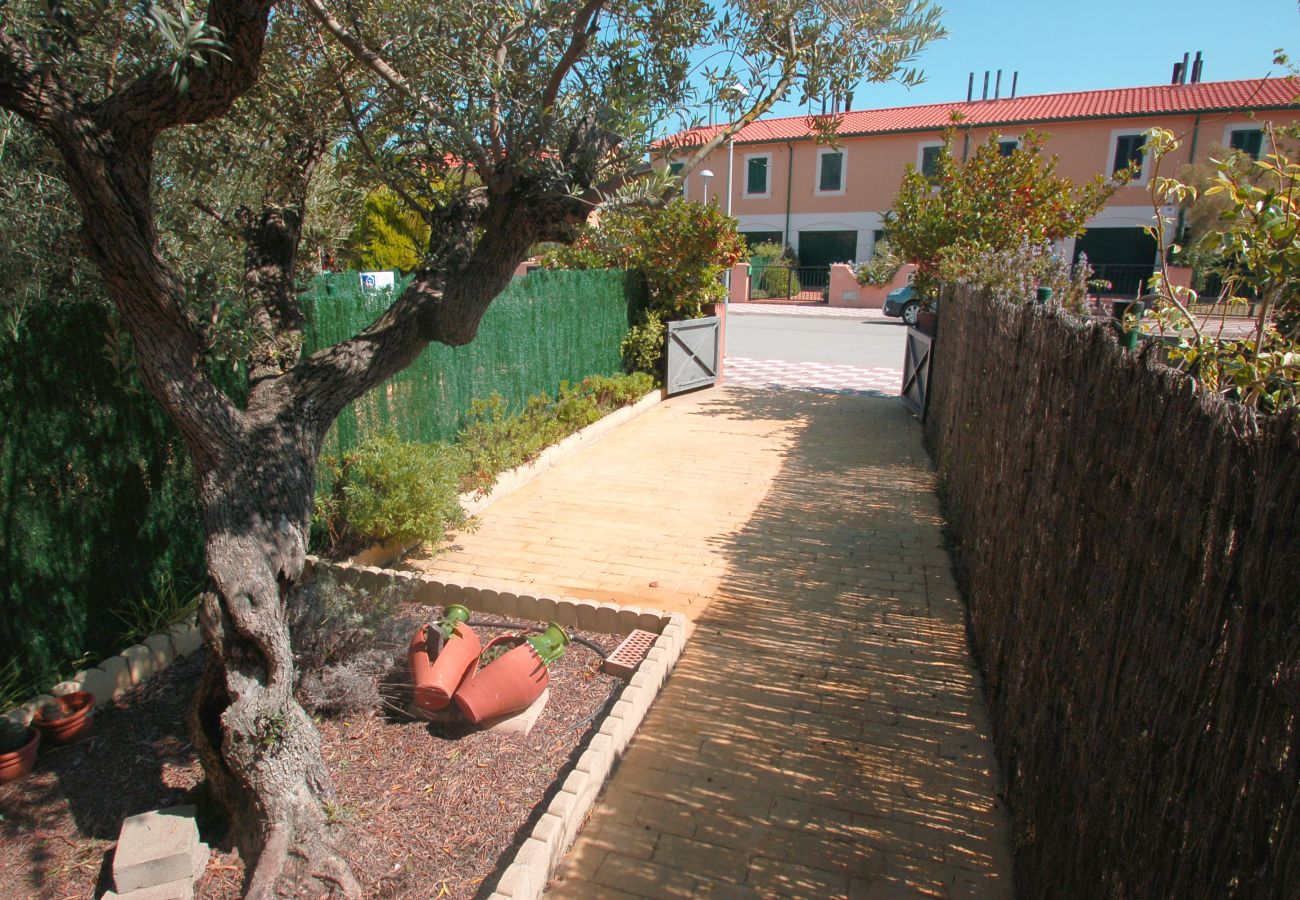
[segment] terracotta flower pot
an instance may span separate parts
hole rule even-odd
[[[531,643],[524,640],[466,680],[455,693],[454,701],[466,719],[473,724],[524,710],[544,691],[549,682],[549,667]],[[518,635],[504,635],[491,640],[484,649],[485,653],[499,644],[521,640]]]
[[[17,780],[30,773],[34,765],[41,736],[41,732],[33,728],[31,732],[31,738],[23,747],[11,752],[0,754],[0,784],[6,783]]]
[[[65,745],[75,743],[88,735],[92,725],[91,713],[94,707],[95,698],[90,692],[76,691],[56,698],[37,710],[33,723],[47,741],[56,745]],[[51,715],[47,708],[55,705],[59,706],[59,714]]]
[[[408,662],[412,681],[415,687],[414,704],[421,709],[432,711],[444,709],[450,704],[452,696],[471,670],[481,651],[481,643],[473,629],[463,622],[457,622],[451,638],[443,642],[435,657],[431,660],[428,652],[429,632],[434,626],[423,626],[416,633],[408,649]]]

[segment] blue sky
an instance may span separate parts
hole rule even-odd
[[[1300,62],[1300,17],[1295,0],[1252,0],[1234,3],[1221,0],[1184,0],[1180,3],[1106,0],[1065,2],[1058,0],[952,0],[941,4],[949,37],[926,48],[918,62],[928,76],[925,84],[909,90],[897,84],[863,85],[855,94],[853,109],[890,107],[965,100],[969,72],[976,72],[976,99],[981,94],[983,71],[1003,69],[1003,97],[1008,93],[1013,72],[1019,70],[1019,95],[1169,83],[1173,63],[1181,60],[1184,52],[1202,51],[1204,59],[1203,81],[1231,80],[1283,73],[1272,61],[1275,48],[1285,48]],[[807,108],[784,102],[770,116],[803,114]]]

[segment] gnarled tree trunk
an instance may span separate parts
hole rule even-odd
[[[245,440],[222,456],[221,463],[201,473],[201,498],[205,520],[209,589],[201,601],[200,621],[210,653],[190,717],[191,734],[213,791],[231,814],[233,830],[245,859],[258,862],[246,889],[249,896],[272,896],[287,863],[299,862],[295,876],[311,874],[335,882],[348,895],[360,890],[338,858],[328,835],[325,808],[334,793],[320,753],[320,733],[293,696],[296,677],[286,611],[287,593],[300,578],[304,565],[312,499],[314,463],[319,439],[273,417],[265,427],[250,430]]]

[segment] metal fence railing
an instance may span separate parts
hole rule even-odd
[[[751,273],[749,300],[780,299],[806,301],[823,301],[828,296],[830,275],[829,266],[794,266],[770,264],[760,268],[756,265]]]
[[[1147,283],[1153,271],[1153,264],[1103,264],[1092,265],[1093,273],[1091,280],[1094,284],[1100,282],[1101,286],[1095,292],[1103,296],[1123,296],[1134,297],[1147,292]]]

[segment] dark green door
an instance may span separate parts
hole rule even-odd
[[[1090,228],[1076,241],[1074,261],[1078,262],[1080,256],[1086,254],[1095,279],[1106,283],[1099,293],[1110,295],[1135,296],[1142,293],[1154,267],[1157,250],[1156,241],[1140,227],[1122,228]]]
[[[852,262],[856,259],[857,231],[799,231],[799,266],[804,267],[829,267],[832,263]]]

